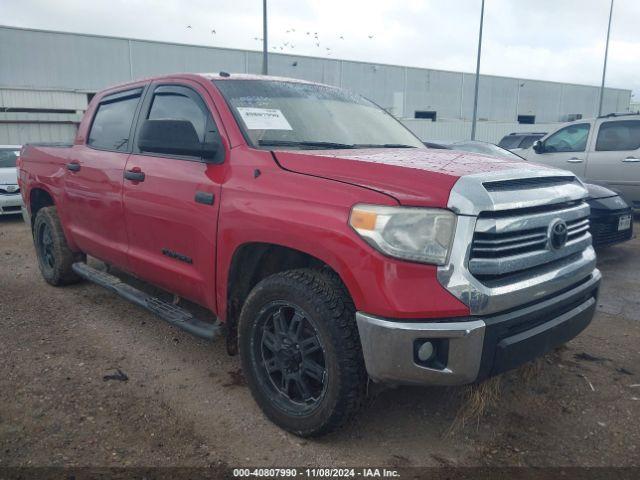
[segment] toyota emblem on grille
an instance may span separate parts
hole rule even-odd
[[[18,186],[16,185],[8,185],[7,187],[6,185],[6,190],[8,193],[12,193],[17,191],[18,190]]]
[[[563,220],[559,219],[555,219],[550,225],[548,234],[549,242],[550,247],[555,250],[562,248],[567,242],[568,236],[568,229],[566,224]]]

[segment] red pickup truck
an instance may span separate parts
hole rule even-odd
[[[299,435],[321,435],[341,425],[357,411],[370,379],[393,384],[452,385],[476,382],[526,362],[579,334],[592,320],[601,276],[595,265],[583,185],[570,172],[458,151],[429,149],[389,114],[360,96],[330,86],[284,78],[221,74],[175,75],[143,80],[111,88],[94,96],[72,145],[26,145],[19,160],[19,181],[43,277],[55,287],[86,279],[105,287],[190,332],[208,339],[224,332],[229,353],[240,352],[243,370],[256,401],[273,422]],[[195,317],[181,298],[214,312],[216,323]],[[132,276],[156,287],[155,297],[126,282]],[[85,262],[88,255],[114,269]]]

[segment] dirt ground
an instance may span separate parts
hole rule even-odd
[[[640,243],[638,239],[600,252],[599,262],[604,278],[597,316],[589,328],[563,348],[530,367],[503,375],[499,380],[499,396],[482,415],[450,430],[470,391],[468,387],[373,389],[365,409],[348,428],[320,439],[303,440],[280,430],[264,418],[245,387],[237,357],[228,357],[222,338],[211,344],[189,336],[97,286],[85,283],[65,288],[50,287],[40,277],[28,228],[18,219],[0,219],[0,466],[370,466],[383,467],[497,465],[506,466],[640,466]],[[120,379],[104,380],[105,376],[116,374]]]

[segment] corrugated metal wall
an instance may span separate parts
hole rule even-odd
[[[0,88],[28,89],[4,101],[33,103],[37,94],[30,95],[27,90],[59,90],[63,92],[94,92],[106,87],[133,79],[174,72],[213,72],[223,70],[231,72],[260,73],[262,60],[260,52],[185,45],[128,39],[0,27]],[[351,89],[366,96],[399,117],[412,118],[417,110],[436,111],[438,119],[468,120],[472,117],[474,75],[465,73],[280,54],[270,54],[270,74],[307,79]],[[568,114],[581,114],[586,118],[596,116],[598,87],[482,75],[480,81],[479,104],[479,119],[495,122],[516,122],[518,115],[535,115],[537,123],[565,121]],[[631,91],[618,89],[606,89],[603,112],[628,111]],[[66,101],[74,109],[82,109],[82,101],[69,97]]]

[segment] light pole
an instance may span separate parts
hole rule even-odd
[[[268,72],[268,50],[267,27],[267,0],[263,0],[263,51],[262,74],[267,76]]]
[[[472,123],[471,140],[475,140],[476,131],[477,115],[478,96],[479,86],[479,76],[480,68],[481,52],[482,42],[483,24],[484,8],[485,0],[482,0],[480,22],[479,37],[478,42],[476,71],[475,82],[474,102],[473,111]]]
[[[612,15],[614,3],[614,0],[611,0],[607,34],[605,52],[602,79],[599,98],[598,116],[602,115],[603,100],[604,94],[604,89],[606,72],[608,55],[609,43],[611,27],[612,19]]]
[[[527,82],[521,82],[523,83],[518,82],[518,86],[516,104],[516,122],[517,120],[519,115],[519,111],[520,97],[521,89],[525,84]]]

